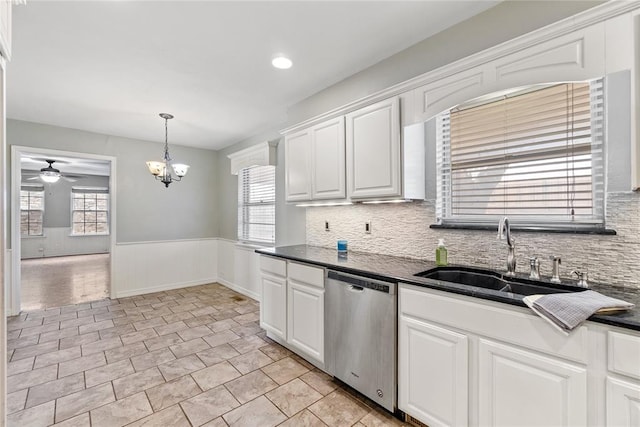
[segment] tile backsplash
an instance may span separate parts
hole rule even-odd
[[[429,225],[435,222],[435,206],[432,201],[407,203],[370,205],[359,204],[344,206],[306,208],[306,223],[307,245],[335,248],[337,239],[347,239],[349,250],[377,253],[428,260],[434,260],[438,239],[444,237],[450,263],[463,264],[506,270],[507,247],[505,241],[496,240],[497,232],[490,231],[430,229]],[[551,263],[549,256],[556,255],[562,257],[561,278],[565,281],[576,282],[570,275],[571,270],[589,271],[589,281],[632,287],[640,289],[640,193],[633,192],[607,194],[607,228],[615,229],[618,235],[583,235],[573,234],[513,232],[516,242],[517,271],[525,273],[529,272],[529,257],[536,256],[541,260],[541,275],[551,276]],[[365,234],[365,222],[371,222],[371,234]],[[329,221],[330,231],[325,231],[325,221]]]

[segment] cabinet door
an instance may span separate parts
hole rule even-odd
[[[284,341],[286,338],[286,295],[286,278],[274,276],[263,272],[261,275],[262,295],[262,300],[260,306],[260,326],[264,329],[270,332]]]
[[[324,290],[289,279],[288,284],[288,333],[287,342],[321,363],[324,363]]]
[[[478,373],[479,377],[479,424],[485,426],[501,426],[510,427],[522,425],[533,426],[568,426],[587,425],[587,374],[585,368],[560,360],[480,338],[478,347],[479,355]]]
[[[345,172],[345,137],[344,118],[342,116],[313,127],[312,131],[312,199],[333,199],[344,198],[346,195]]]
[[[399,99],[395,97],[352,112],[346,116],[347,175],[348,195],[353,198],[369,198],[401,196],[401,152],[399,122]]]
[[[399,408],[429,426],[468,426],[468,338],[464,335],[410,317],[400,316],[398,352],[398,404]]]
[[[623,381],[615,378],[608,377],[606,381],[606,414],[608,427],[625,427],[640,426],[640,383]]]
[[[311,175],[310,171],[311,161],[311,133],[309,129],[305,130],[285,137],[285,187],[286,201],[306,201],[311,200],[312,195],[311,186]]]

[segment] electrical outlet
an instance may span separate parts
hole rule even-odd
[[[366,223],[365,221],[365,233],[367,234],[371,234],[371,221],[367,221]]]
[[[325,220],[325,231],[329,232],[330,230],[329,222]]]

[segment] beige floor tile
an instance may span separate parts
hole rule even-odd
[[[158,350],[153,351],[140,355],[131,358],[131,361],[136,371],[141,371],[176,359],[172,352],[167,348],[163,348]]]
[[[101,406],[111,402],[115,401],[112,385],[107,383],[59,398],[56,402],[56,413],[55,418],[56,422],[63,421],[74,416]]]
[[[204,316],[200,316],[185,320],[185,324],[192,328],[206,325],[210,324],[216,320],[213,316],[209,315],[202,315]]]
[[[266,397],[270,400],[283,412],[290,417],[324,397],[322,395],[301,380],[297,378],[267,393]]]
[[[82,355],[85,356],[96,353],[115,348],[121,347],[123,346],[122,342],[119,337],[113,337],[115,338],[101,339],[92,343],[84,344],[81,346],[82,350]]]
[[[135,332],[135,328],[130,324],[124,324],[126,325],[121,325],[110,328],[102,329],[98,331],[101,339],[106,339],[118,337],[122,335],[130,333]],[[110,314],[112,313],[107,313]]]
[[[198,371],[191,374],[191,375],[202,389],[203,390],[207,390],[239,377],[241,374],[227,361],[225,361]]]
[[[241,325],[246,325],[246,324],[254,322],[259,321],[259,314],[254,312],[249,312],[251,313],[244,314],[234,317],[233,318],[234,321]]]
[[[67,328],[44,333],[40,334],[39,343],[43,343],[57,340],[78,335],[78,327],[70,327],[72,328]]]
[[[90,411],[91,427],[120,427],[145,417],[153,413],[153,411],[145,393],[141,392]]]
[[[36,356],[34,366],[34,368],[39,368],[50,365],[59,363],[64,361],[81,357],[81,351],[80,347],[73,347],[65,349],[51,352]]]
[[[240,403],[245,403],[257,397],[278,387],[278,384],[260,370],[257,370],[226,383],[225,386],[234,396]]]
[[[113,387],[117,398],[121,399],[125,397],[158,385],[166,382],[157,367],[154,367],[149,369],[122,377],[113,381]]]
[[[86,387],[88,388],[134,373],[135,371],[129,359],[125,359],[120,361],[85,371]]]
[[[11,414],[22,410],[25,408],[26,400],[29,389],[24,389],[7,394],[6,405],[6,410],[7,414]]]
[[[212,347],[216,347],[220,345],[225,344],[232,342],[241,338],[236,334],[230,330],[226,330],[215,334],[203,337],[204,340]]]
[[[27,408],[39,405],[46,402],[51,401],[63,396],[85,389],[84,373],[79,372],[79,373],[66,377],[60,379],[47,382],[30,388],[26,405]]]
[[[86,412],[66,420],[59,423],[54,424],[53,427],[90,427],[90,419],[89,412]]]
[[[45,427],[51,425],[54,421],[55,401],[51,401],[46,403],[11,414],[7,416],[7,427]]]
[[[91,323],[79,326],[79,333],[82,334],[102,330],[102,329],[113,328],[114,326],[113,320],[109,319],[110,320],[103,320],[105,321]]]
[[[398,427],[405,426],[409,427],[409,424],[404,423],[398,419],[392,416],[392,414],[385,411],[381,409],[377,409],[370,412],[361,419],[360,422],[363,425],[367,427]]]
[[[145,340],[144,343],[149,350],[152,351],[165,348],[174,345],[182,343],[184,341],[175,333],[165,335]]]
[[[38,343],[39,337],[36,335],[30,336],[21,338],[17,338],[7,341],[7,349],[17,349],[21,348],[34,346]]]
[[[280,427],[326,427],[326,424],[313,414],[309,410],[305,409],[289,419],[280,425]]]
[[[219,386],[198,395],[181,403],[182,408],[191,422],[195,426],[199,426],[224,414],[231,410],[241,405],[223,386]]]
[[[140,331],[145,329],[157,327],[161,326],[166,325],[166,323],[164,319],[160,317],[156,318],[155,318],[148,320],[144,320],[133,323],[133,325],[137,331]]]
[[[273,359],[272,359],[260,351],[259,350],[255,350],[250,352],[240,355],[229,360],[230,363],[239,371],[243,374],[246,374],[267,365],[273,363]]]
[[[191,314],[195,317],[199,317],[205,315],[215,314],[218,313],[218,310],[208,305],[205,306],[191,311]]]
[[[185,321],[191,319],[195,317],[189,312],[184,311],[186,312],[181,312],[163,316],[163,318],[167,323],[171,323],[179,321]]]
[[[230,342],[229,344],[236,349],[239,353],[243,354],[260,348],[269,344],[263,340],[259,337],[255,335],[246,337]]]
[[[230,319],[220,320],[216,321],[208,325],[210,329],[217,333],[222,331],[231,329],[232,328],[240,326],[241,325],[233,320],[234,319],[228,318]]]
[[[105,351],[105,355],[108,363],[112,363],[116,362],[120,360],[129,358],[149,352],[143,342],[137,342],[132,344],[126,345]]]
[[[59,330],[59,325],[56,321],[52,323],[47,323],[40,326],[22,329],[20,334],[20,338],[24,338],[29,336],[38,335],[41,333],[47,333],[45,332],[55,331]]]
[[[295,378],[307,373],[309,370],[305,367],[290,357],[287,357],[261,369],[280,385],[284,384]]]
[[[197,308],[193,303],[185,303],[187,304],[182,304],[175,306],[169,308],[175,313],[177,313],[185,311],[191,311]]]
[[[7,363],[7,375],[15,375],[20,373],[27,372],[33,369],[34,362],[36,357],[34,356],[28,358],[17,360],[19,361],[11,362]]]
[[[58,350],[58,341],[52,341],[44,343],[17,348],[16,348],[10,361],[14,361],[33,356],[35,356]],[[35,340],[37,341],[38,336],[34,336]]]
[[[338,384],[334,381],[332,377],[321,371],[316,369],[300,376],[300,379],[309,385],[317,391],[323,395],[326,395],[338,388]]]
[[[84,317],[80,317],[73,319],[65,320],[60,322],[60,329],[62,329],[74,327],[78,327],[86,325],[95,323],[93,317],[91,316],[82,316]]]
[[[58,371],[58,367],[55,365],[51,365],[46,367],[14,375],[7,377],[7,393],[13,392],[47,382],[56,379]]]
[[[228,427],[227,423],[224,421],[222,417],[219,417],[204,424],[200,427]]]
[[[154,327],[157,334],[161,336],[169,334],[175,332],[177,332],[188,327],[185,323],[181,320],[175,322],[160,326]]]
[[[261,347],[259,350],[264,353],[268,356],[275,361],[280,360],[293,354],[287,349],[278,344],[268,344],[268,345]]]
[[[92,332],[87,334],[68,337],[66,338],[60,339],[60,349],[63,349],[78,346],[89,343],[94,342],[100,339],[98,332]]]
[[[213,334],[213,331],[205,325],[200,325],[202,326],[190,327],[191,328],[181,330],[177,332],[180,337],[185,341],[189,341],[194,339],[199,338]]]
[[[132,344],[137,342],[141,342],[145,340],[153,338],[159,336],[153,328],[148,328],[150,329],[145,329],[141,331],[129,333],[127,334],[121,335],[121,339],[124,345]]]
[[[195,371],[205,368],[207,366],[194,354],[187,356],[158,366],[166,381],[170,381],[174,379],[188,374]]]
[[[257,334],[257,333],[261,332],[261,329],[259,325],[253,322],[248,324],[247,324],[237,327],[230,329],[240,337],[244,337]]]
[[[362,418],[371,410],[360,402],[354,399],[343,391],[338,389],[320,400],[308,408],[315,415],[328,425],[334,427],[351,426]]]
[[[234,348],[227,344],[223,344],[213,348],[196,353],[201,360],[208,366],[212,366],[213,365],[240,355]]]
[[[106,360],[103,353],[97,353],[85,356],[64,362],[61,362],[58,366],[58,376],[59,378],[79,372],[102,366],[106,364]]]
[[[179,405],[174,405],[144,418],[126,426],[129,427],[164,427],[162,426],[171,427],[192,427]]]
[[[191,376],[184,376],[175,380],[147,389],[146,393],[154,411],[158,411],[190,398],[201,393],[201,390]]]
[[[252,427],[256,426],[267,427],[276,426],[288,418],[264,396],[260,396],[254,400],[247,403],[223,415],[224,420],[228,423],[230,427]]]
[[[205,342],[202,338],[196,338],[186,342],[174,345],[172,345],[169,347],[176,357],[179,358],[210,348],[209,344]]]

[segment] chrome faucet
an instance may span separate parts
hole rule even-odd
[[[507,266],[507,276],[515,276],[516,263],[515,250],[515,239],[511,238],[509,218],[503,217],[499,222],[498,229],[498,233],[497,237],[500,241],[506,239],[508,247]]]
[[[578,279],[577,286],[581,287],[588,288],[588,273],[587,271],[583,272],[577,271],[575,270],[570,273],[576,275]]]
[[[561,257],[557,256],[551,256],[549,257],[553,264],[552,277],[550,281],[553,283],[561,283],[561,281],[559,275],[559,266],[561,263]]]
[[[535,280],[539,280],[540,278],[540,262],[537,257],[531,257],[530,260],[530,273],[529,278]]]

